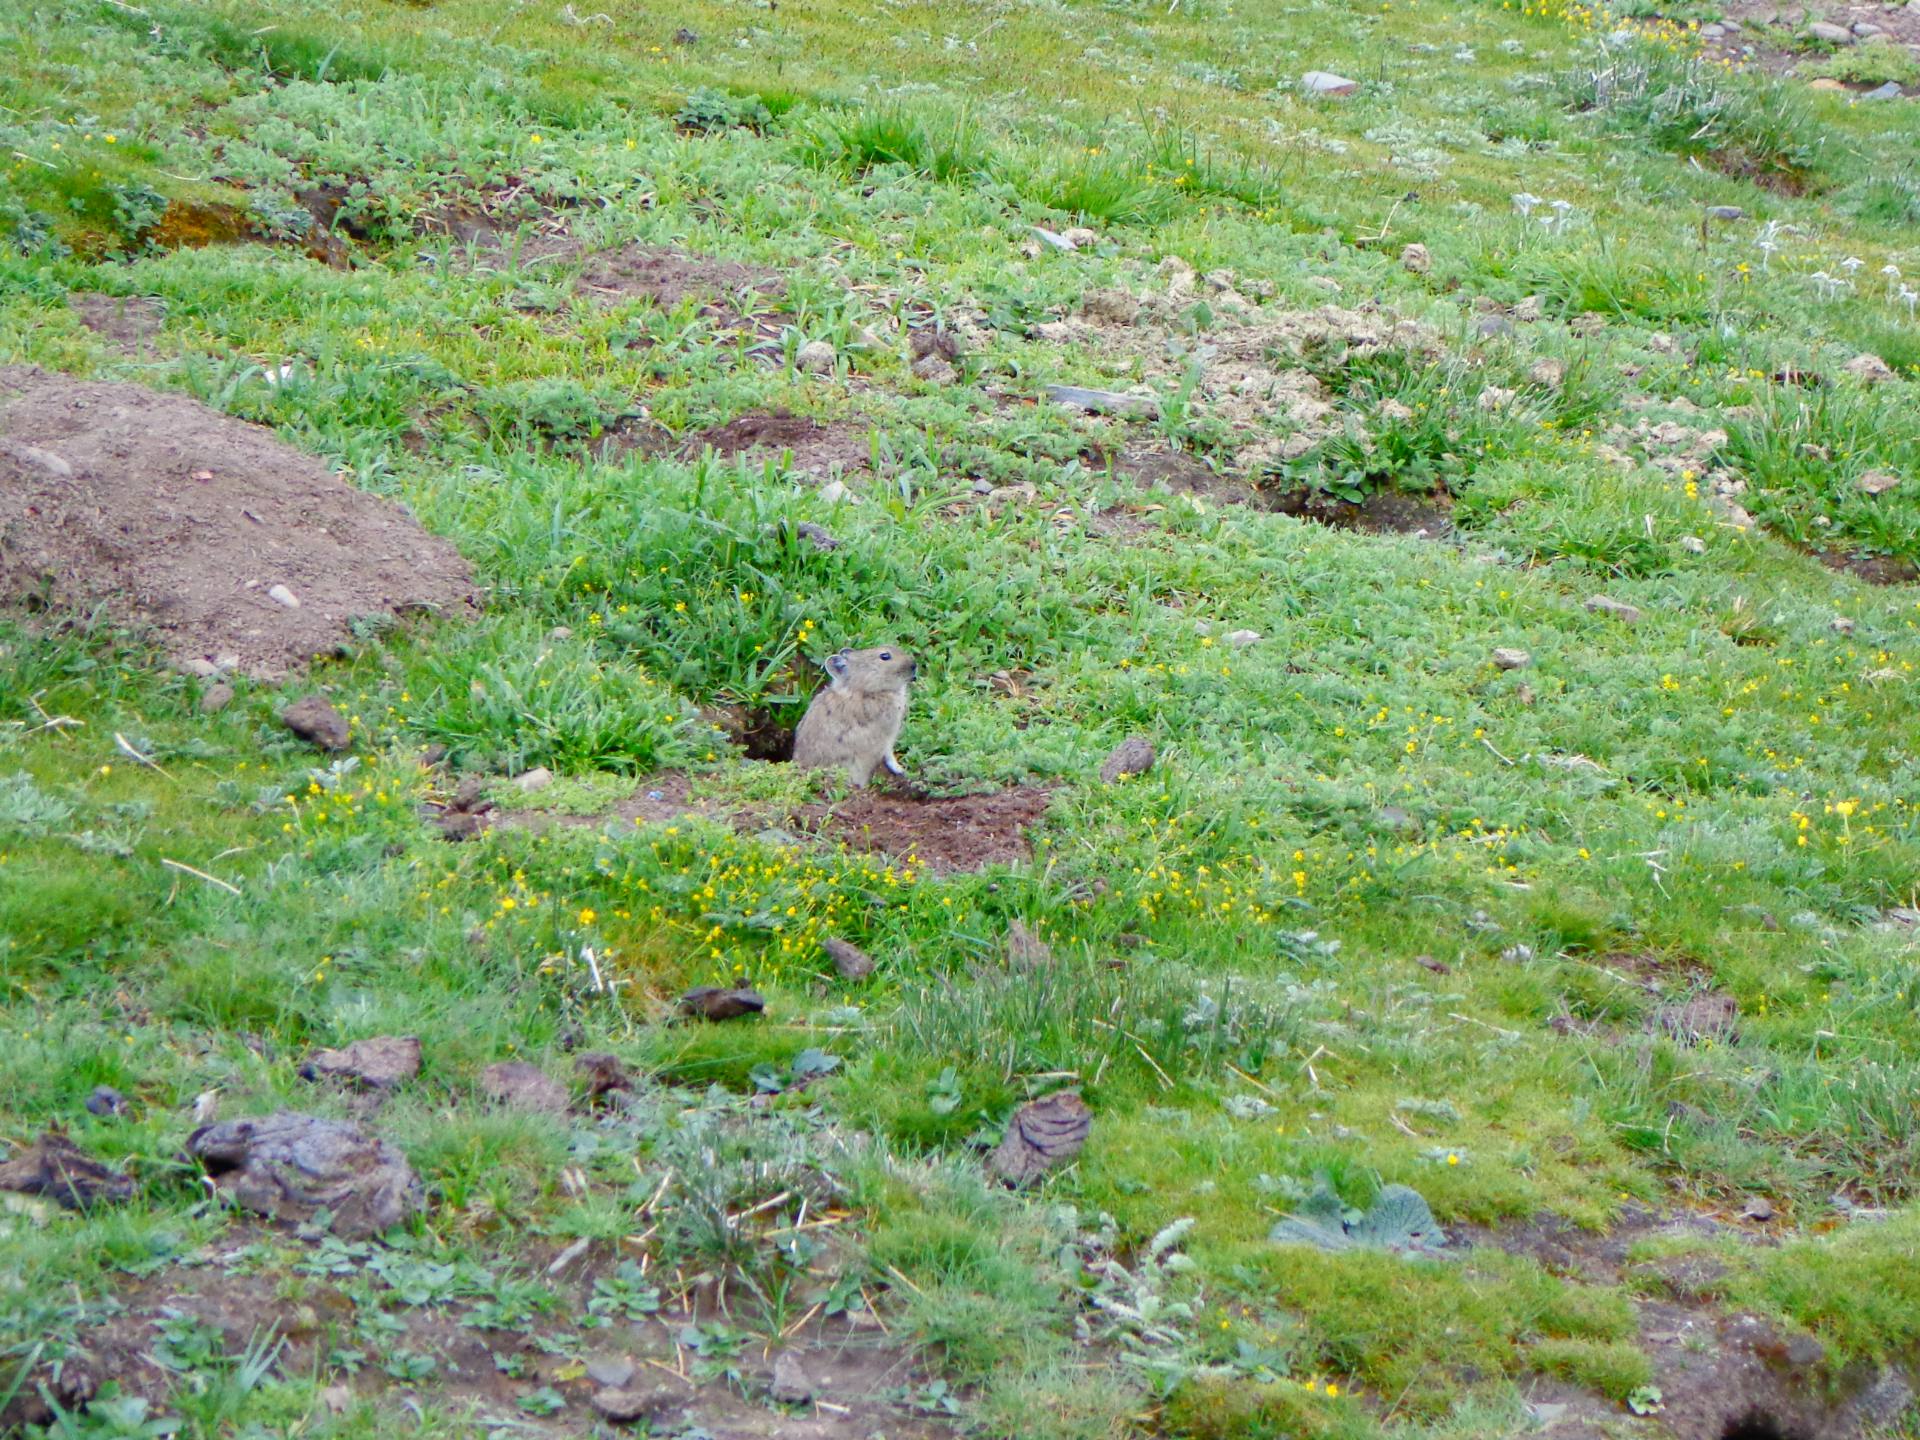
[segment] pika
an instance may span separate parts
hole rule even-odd
[[[912,656],[892,646],[859,650],[843,649],[823,661],[829,682],[815,695],[795,733],[794,764],[803,768],[842,768],[853,786],[867,785],[876,768],[883,766],[894,776],[905,773],[891,751],[905,720],[908,687],[918,669]]]

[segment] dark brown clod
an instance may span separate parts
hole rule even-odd
[[[1146,773],[1154,765],[1156,754],[1153,744],[1143,737],[1132,737],[1122,742],[1109,756],[1101,768],[1100,775],[1103,782],[1113,784],[1122,778]]]
[[[690,990],[680,999],[679,1008],[683,1014],[712,1021],[725,1021],[760,1013],[765,1009],[765,999],[756,991],[746,988],[723,989],[704,985]]]
[[[1077,1091],[1061,1091],[1020,1107],[1010,1120],[1002,1142],[986,1163],[990,1172],[1017,1188],[1031,1183],[1049,1171],[1072,1160],[1084,1146],[1090,1134],[1091,1113]]]
[[[18,1156],[0,1166],[0,1189],[45,1197],[68,1209],[83,1210],[99,1203],[130,1200],[134,1192],[133,1180],[93,1159],[60,1132],[48,1131]]]
[[[319,748],[330,751],[341,751],[349,748],[351,736],[348,720],[338,709],[318,695],[310,695],[284,708],[280,713],[280,720],[296,737]]]
[[[837,937],[828,936],[822,943],[823,949],[842,978],[849,980],[863,979],[874,971],[875,965],[871,957],[858,947]]]

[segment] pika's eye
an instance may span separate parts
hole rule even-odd
[[[890,661],[893,657],[892,652],[883,650],[880,654],[879,658],[883,661]]]

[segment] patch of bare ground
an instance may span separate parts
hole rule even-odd
[[[1630,1251],[1642,1240],[1733,1237],[1752,1243],[1770,1243],[1772,1238],[1757,1226],[1728,1224],[1710,1216],[1662,1213],[1630,1205],[1608,1231],[1584,1230],[1549,1216],[1491,1227],[1467,1224],[1448,1227],[1458,1242],[1530,1257],[1551,1273],[1596,1285],[1632,1287],[1640,1347],[1651,1361],[1662,1408],[1650,1433],[1687,1440],[1851,1440],[1892,1422],[1914,1397],[1909,1376],[1898,1368],[1836,1365],[1816,1337],[1783,1329],[1757,1315],[1724,1310],[1719,1304],[1725,1269],[1712,1255],[1685,1253],[1635,1260]],[[1602,1440],[1632,1418],[1618,1406],[1563,1382],[1542,1377],[1529,1387],[1539,1434],[1550,1440]]]
[[[1870,584],[1883,586],[1915,583],[1920,577],[1920,567],[1908,559],[1835,549],[1814,549],[1807,552],[1831,570],[1852,575]]]
[[[1133,483],[1141,489],[1198,497],[1215,503],[1240,505],[1257,502],[1258,491],[1240,478],[1220,473],[1192,453],[1144,444],[1131,444],[1110,455],[1096,449],[1088,452],[1084,460],[1095,473],[1110,472],[1115,479]]]
[[[965,795],[935,795],[909,790],[872,787],[855,792],[838,801],[790,808],[732,804],[707,796],[695,796],[689,776],[671,771],[644,779],[635,793],[608,810],[585,816],[526,810],[484,813],[476,818],[450,804],[440,817],[445,830],[451,820],[466,835],[492,825],[539,831],[553,827],[602,828],[611,822],[645,826],[689,818],[709,818],[748,834],[772,831],[890,857],[936,873],[971,871],[998,864],[1015,864],[1032,858],[1030,831],[1043,818],[1051,797],[1044,788],[1016,786]]]
[[[400,505],[358,490],[315,458],[281,443],[268,429],[221,414],[184,395],[124,383],[85,381],[31,367],[7,367],[0,380],[0,599],[30,609],[83,615],[99,608],[117,623],[149,631],[175,661],[190,668],[214,666],[276,677],[348,641],[353,619],[421,612],[464,614],[478,603],[470,569],[450,542],[427,533]]]
[[[1272,510],[1337,529],[1372,534],[1399,534],[1441,540],[1453,534],[1452,499],[1442,491],[1427,495],[1414,495],[1388,490],[1375,491],[1359,503],[1349,502],[1313,488],[1305,487],[1272,495],[1266,503]]]
[[[709,1284],[649,1317],[582,1331],[574,1321],[587,1315],[596,1280],[613,1272],[623,1256],[598,1242],[564,1267],[555,1308],[507,1328],[490,1328],[469,1314],[473,1304],[383,1306],[382,1320],[402,1325],[351,1373],[334,1368],[358,1309],[347,1291],[319,1279],[303,1285],[296,1300],[287,1298],[283,1274],[239,1266],[246,1243],[284,1238],[243,1226],[217,1247],[150,1275],[116,1280],[114,1304],[80,1327],[76,1343],[62,1361],[31,1365],[0,1415],[0,1432],[55,1421],[52,1403],[79,1412],[110,1384],[166,1413],[171,1390],[197,1382],[161,1364],[161,1325],[188,1317],[218,1331],[223,1351],[234,1356],[272,1336],[282,1344],[272,1370],[287,1378],[322,1374],[321,1405],[336,1413],[367,1403],[396,1434],[422,1404],[515,1432],[566,1437],[601,1432],[595,1416],[621,1413],[643,1433],[703,1433],[739,1440],[864,1440],[878,1432],[903,1440],[952,1435],[950,1427],[907,1408],[901,1397],[931,1377],[864,1312],[854,1320],[811,1317],[781,1337],[779,1348],[791,1354],[813,1398],[784,1404],[771,1400],[775,1347],[756,1342],[734,1362],[739,1382],[697,1376],[675,1338],[690,1324],[729,1319]],[[518,1403],[544,1389],[563,1402],[552,1414],[533,1415]],[[403,1359],[420,1370],[416,1379],[395,1379],[386,1367]],[[545,1280],[552,1257],[541,1255],[531,1273]]]
[[[1871,27],[1865,40],[1920,49],[1920,14],[1899,5],[1829,5],[1782,3],[1777,0],[1729,0],[1718,8],[1717,19],[1701,28],[1697,35],[1709,56],[1776,73],[1787,71],[1809,54],[1795,43],[1808,24],[1819,19],[1850,29],[1857,25]],[[1871,85],[1845,88],[1873,89]]]
[[[710,451],[724,459],[744,455],[790,456],[791,469],[817,476],[857,473],[869,469],[872,453],[870,428],[854,421],[821,421],[778,408],[764,412],[750,412],[684,439],[680,453],[689,460]]]
[[[745,334],[765,343],[778,337],[785,321],[778,308],[784,296],[784,283],[776,270],[663,246],[635,244],[593,251],[571,235],[556,235],[531,241],[521,252],[522,261],[546,268],[577,268],[576,288],[606,307],[642,299],[662,311],[671,311],[693,301],[698,314],[722,331]]]
[[[75,292],[68,297],[68,305],[85,328],[100,336],[126,355],[138,354],[150,348],[150,342],[161,330],[164,320],[164,307],[156,300],[146,297],[119,297],[87,292]]]

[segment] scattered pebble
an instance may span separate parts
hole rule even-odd
[[[1844,636],[1849,636],[1855,633],[1856,623],[1851,617],[1843,616],[1835,616],[1830,622],[1830,627],[1834,632]]]
[[[1830,44],[1842,46],[1855,44],[1856,37],[1852,31],[1846,27],[1825,21],[1815,21],[1807,26],[1806,33],[1810,38]]]
[[[1021,920],[1016,918],[1009,921],[1005,942],[1005,951],[1009,967],[1016,971],[1028,971],[1050,964],[1054,958],[1050,946]]]
[[[301,602],[292,590],[284,584],[276,584],[269,587],[266,592],[269,598],[285,608],[292,610],[300,608]]]
[[[1877,496],[1893,489],[1901,483],[1899,476],[1891,472],[1878,470],[1867,472],[1859,477],[1856,483],[1858,489],[1870,496]]]
[[[0,1190],[46,1197],[66,1209],[85,1210],[99,1203],[125,1201],[133,1197],[135,1187],[131,1179],[94,1159],[64,1135],[50,1130],[0,1167]]]
[[[1893,381],[1896,377],[1894,371],[1881,357],[1870,353],[1861,353],[1841,367],[1844,373],[1864,384],[1870,385]]]
[[[0,438],[0,456],[8,457],[22,465],[31,467],[59,480],[71,480],[74,474],[71,464],[61,456],[39,447]]]
[[[359,1040],[339,1049],[324,1049],[311,1056],[300,1068],[301,1077],[311,1081],[325,1078],[344,1079],[375,1088],[388,1088],[417,1077],[421,1066],[422,1046],[418,1037],[381,1036]]]
[[[279,1220],[309,1222],[324,1210],[331,1216],[331,1232],[345,1240],[363,1239],[394,1227],[423,1206],[425,1193],[401,1151],[348,1123],[285,1111],[202,1126],[187,1138],[187,1152],[202,1161],[218,1190],[242,1207]]]
[[[1048,385],[1046,389],[1047,398],[1057,404],[1091,413],[1119,415],[1130,418],[1155,418],[1158,414],[1158,404],[1154,397],[1065,385]]]
[[[1248,629],[1239,629],[1227,633],[1225,637],[1228,644],[1236,648],[1246,648],[1257,643],[1263,638],[1259,632]]]
[[[610,1389],[616,1389],[627,1386],[638,1369],[635,1363],[629,1356],[590,1356],[585,1362],[585,1376],[597,1386]]]
[[[1688,553],[1698,555],[1706,553],[1707,546],[1703,538],[1695,535],[1689,535],[1681,538],[1679,542],[1681,548]]]
[[[536,793],[550,787],[555,779],[552,773],[547,767],[541,766],[526,771],[515,778],[512,783],[521,791],[527,793]]]
[[[605,1419],[617,1424],[629,1424],[650,1416],[661,1407],[663,1398],[657,1389],[644,1391],[636,1388],[606,1387],[595,1392],[590,1401],[592,1408]]]
[[[1527,374],[1530,383],[1557,390],[1563,384],[1566,371],[1565,363],[1557,358],[1549,357],[1541,357],[1531,366]]]

